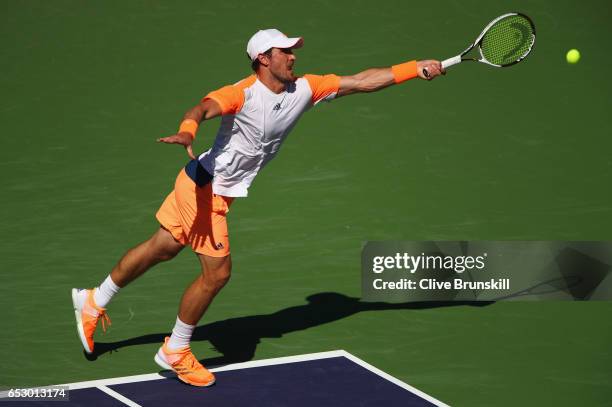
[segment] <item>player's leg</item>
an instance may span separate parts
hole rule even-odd
[[[98,322],[101,318],[105,329],[105,322],[110,322],[105,312],[105,307],[112,297],[123,287],[141,275],[157,263],[171,259],[179,253],[187,242],[182,227],[174,190],[166,198],[155,216],[162,226],[151,238],[128,251],[120,260],[106,279],[96,289],[88,290],[72,289],[72,297],[76,320],[78,333],[86,352],[93,353],[93,336]],[[180,174],[185,174],[181,169]]]
[[[129,250],[118,262],[111,272],[110,277],[117,286],[121,288],[125,286],[158,263],[172,259],[184,248],[184,245],[175,240],[171,233],[161,226],[156,233],[146,241]]]
[[[184,293],[180,304],[178,316],[185,324],[196,325],[203,315],[213,299],[229,280],[231,275],[231,256],[219,257],[215,257],[198,254],[202,270],[202,272],[190,285]]]
[[[231,275],[231,256],[216,257],[198,254],[202,270],[200,274],[186,289],[180,303],[178,316],[170,338],[166,338],[165,342],[156,355],[155,360],[159,365],[167,369],[171,369],[177,372],[179,379],[187,383],[197,386],[208,386],[213,384],[215,380],[214,375],[201,365],[191,352],[189,344],[195,327],[215,297],[228,281]]]
[[[93,289],[72,289],[72,297],[78,333],[86,353],[92,353],[94,348],[93,336],[98,323],[101,319],[104,331],[107,323],[110,323],[105,307],[114,295],[123,287],[141,275],[156,264],[173,258],[185,247],[173,238],[170,232],[163,228],[160,229],[149,239],[128,251],[119,261],[110,274],[99,286]]]
[[[233,199],[215,194],[210,183],[197,182],[204,169],[194,167],[198,162],[191,162],[179,175],[175,184],[175,206],[172,211],[177,213],[180,228],[173,227],[174,218],[165,215],[166,211],[157,212],[160,223],[167,227],[177,239],[189,244],[200,259],[201,272],[185,291],[181,301],[172,336],[165,339],[164,343],[155,355],[156,363],[166,369],[170,369],[177,373],[179,379],[187,383],[198,386],[208,386],[214,383],[214,376],[200,364],[191,351],[189,343],[196,325],[216,295],[228,281],[231,273],[231,262],[228,231],[226,216]]]

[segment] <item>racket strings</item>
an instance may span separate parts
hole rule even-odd
[[[483,57],[488,61],[493,64],[504,66],[518,61],[525,57],[530,51],[535,39],[535,31],[531,22],[525,17],[521,15],[514,15],[501,19],[490,27],[483,37],[480,43],[480,47]]]

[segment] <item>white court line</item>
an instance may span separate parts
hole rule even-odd
[[[105,386],[101,385],[100,386],[96,386],[97,388],[112,397],[131,407],[142,407],[142,406],[133,401],[129,399],[117,392]]]
[[[341,350],[315,353],[268,359],[267,359],[238,363],[224,366],[217,368],[211,369],[211,371],[216,372],[235,370],[242,369],[276,365],[315,360],[344,356],[347,352]]]
[[[399,386],[409,391],[434,404],[439,407],[451,407],[446,404],[396,378],[375,367],[353,355],[343,350],[339,352],[341,352],[343,356],[366,369]]]
[[[234,370],[265,366],[306,361],[344,356],[346,352],[339,350],[334,351],[323,352],[300,355],[251,361],[233,364],[211,369],[212,372],[217,372]],[[119,384],[133,383],[145,381],[165,379],[168,378],[157,373],[146,374],[113,378],[88,381],[63,384],[61,386],[69,386],[70,390],[101,386],[109,386]]]
[[[421,391],[396,378],[375,367],[344,350],[331,351],[276,358],[258,360],[232,364],[216,368],[210,369],[213,372],[218,372],[260,367],[316,360],[337,357],[344,357],[348,359],[373,373],[415,394],[439,407],[449,407],[448,405]],[[139,407],[139,405],[119,394],[106,386],[156,380],[167,379],[167,377],[154,373],[88,381],[62,384],[62,386],[67,386],[72,390],[95,387],[131,406]],[[124,399],[121,399],[108,392],[112,392]]]

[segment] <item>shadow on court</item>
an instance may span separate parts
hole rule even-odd
[[[196,328],[191,341],[209,341],[222,356],[200,360],[209,367],[252,360],[261,338],[277,338],[289,333],[306,329],[339,320],[363,311],[377,311],[407,309],[413,310],[466,305],[481,307],[494,303],[481,301],[459,302],[411,302],[394,304],[381,302],[363,302],[356,298],[333,292],[326,292],[310,295],[306,299],[309,303],[283,309],[271,314],[238,317],[210,323]],[[105,343],[96,342],[94,353],[90,355],[84,354],[88,360],[93,361],[100,355],[130,346],[155,343],[162,343],[168,332],[144,335],[121,341]]]

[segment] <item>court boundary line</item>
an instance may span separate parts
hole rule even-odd
[[[439,407],[450,407],[450,406],[420,390],[383,371],[370,364],[346,351],[341,350],[343,356],[355,363],[377,375],[405,389],[434,404]]]
[[[95,387],[108,395],[125,404],[130,407],[142,407],[141,405],[128,398],[117,392],[103,385],[100,385]]]
[[[253,368],[317,360],[338,357],[344,357],[382,378],[434,404],[439,407],[449,407],[448,405],[416,388],[385,372],[368,363],[354,355],[344,350],[335,350],[333,351],[321,352],[290,356],[242,362],[218,367],[210,369],[211,372],[220,372]],[[68,386],[69,390],[73,390],[89,388],[96,388],[132,407],[140,407],[139,405],[117,392],[107,387],[108,386],[158,380],[170,378],[155,372],[150,374],[145,374],[87,381],[62,384],[60,386]]]
[[[315,360],[336,357],[345,356],[344,350],[336,350],[334,351],[322,352],[283,357],[257,360],[232,364],[209,369],[212,373],[217,372],[276,365],[281,364]],[[112,378],[62,384],[60,386],[68,386],[70,390],[80,389],[101,386],[99,385],[107,386],[140,382],[154,380],[166,379],[169,377],[156,373],[145,374]]]

